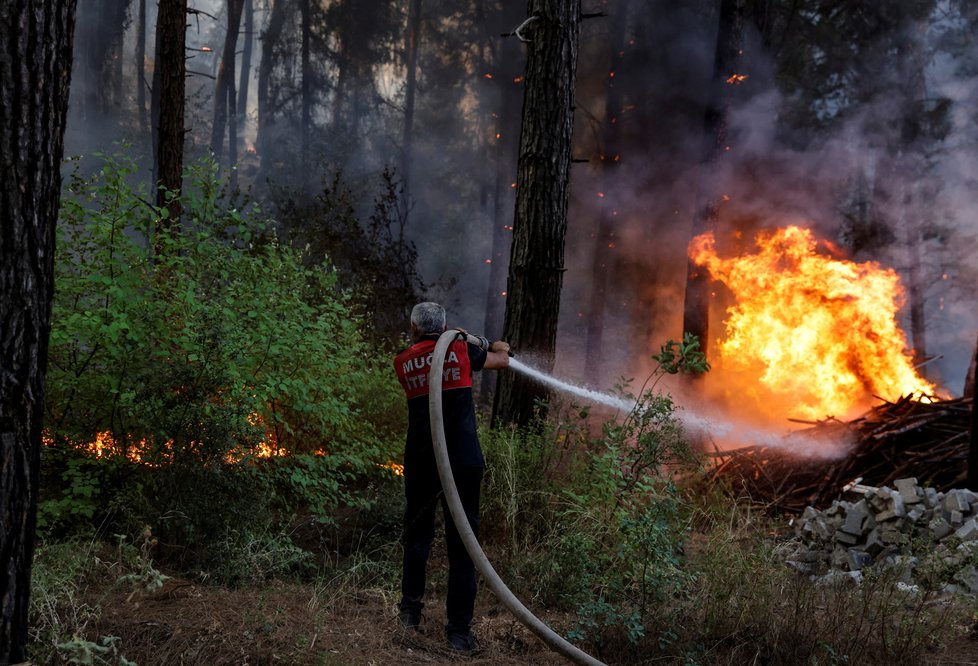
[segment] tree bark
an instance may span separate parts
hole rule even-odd
[[[302,78],[301,89],[301,129],[302,173],[305,181],[310,171],[310,158],[309,145],[311,128],[312,106],[312,77],[311,54],[311,15],[310,0],[301,0],[301,74]],[[304,184],[308,186],[308,180]]]
[[[978,491],[978,410],[975,405],[978,392],[978,383],[976,383],[976,373],[975,369],[978,364],[978,343],[970,365],[969,376],[966,380],[965,395],[970,395],[972,401],[971,412],[970,443],[968,457],[968,488]]]
[[[248,102],[251,73],[251,65],[254,37],[254,11],[253,0],[245,0],[244,9],[244,41],[242,49],[242,62],[238,89],[237,112],[242,119],[237,125],[239,139],[243,138],[243,133],[247,123]]]
[[[716,172],[716,165],[725,153],[727,137],[727,116],[732,102],[735,86],[728,83],[728,79],[737,72],[742,40],[742,0],[722,0],[721,4],[713,73],[704,118],[703,151],[703,163],[711,175]],[[702,349],[707,353],[710,347],[709,334],[710,280],[705,270],[688,261],[683,316],[683,332],[693,334],[701,341]],[[712,190],[715,186],[710,176],[704,186],[705,195],[694,216],[691,233],[692,239],[716,228],[718,193]]]
[[[405,108],[402,147],[401,174],[402,188],[402,198],[405,205],[405,211],[410,200],[410,190],[411,162],[413,158],[413,126],[415,103],[417,64],[421,24],[422,0],[410,0],[405,41],[405,65],[406,69],[405,92]]]
[[[601,352],[603,341],[605,313],[607,298],[606,287],[613,257],[614,235],[613,227],[615,172],[621,161],[621,125],[618,121],[623,104],[620,86],[624,51],[626,30],[629,8],[629,0],[619,0],[614,16],[610,44],[609,73],[607,83],[600,163],[603,198],[596,232],[592,266],[591,291],[588,310],[584,376],[595,385],[601,385]]]
[[[145,64],[147,16],[146,11],[146,0],[139,0],[136,34],[135,56],[136,76],[136,96],[140,127],[144,133],[149,125],[146,108],[146,79]]]
[[[976,378],[976,373],[978,373],[978,344],[976,344],[976,353],[972,358],[967,371],[964,385],[963,396],[967,398],[969,397],[973,398],[975,394]]]
[[[0,212],[3,222],[0,232],[0,664],[19,663],[26,659],[31,568],[34,549],[48,344],[54,274],[55,226],[59,208],[64,131],[71,69],[75,0],[7,0],[0,7],[0,115]]]
[[[486,161],[493,166],[488,186],[487,214],[491,222],[491,240],[483,333],[491,339],[501,339],[503,329],[508,251],[511,241],[512,220],[514,208],[512,185],[515,181],[524,67],[522,46],[518,40],[499,37],[500,33],[510,30],[522,20],[524,10],[516,3],[497,4],[480,0],[476,5],[476,20],[485,30],[485,49],[488,53],[488,60],[482,64],[494,75],[492,79],[482,79],[482,83],[490,92],[480,102],[486,116],[491,116],[493,122],[487,123]],[[491,407],[499,373],[482,373],[480,401]]]
[[[525,88],[517,176],[516,210],[507,291],[504,337],[512,346],[516,354],[533,358],[544,371],[550,371],[554,361],[558,315],[563,273],[574,110],[574,98],[581,0],[530,0],[529,7],[530,22],[521,30],[528,37]],[[549,398],[546,389],[514,373],[503,373],[494,403],[493,422],[525,425],[533,418],[535,402]]]
[[[156,204],[169,211],[168,219],[162,222],[163,227],[178,225],[181,213],[180,192],[182,188],[183,155],[184,147],[184,114],[186,62],[185,55],[187,0],[160,0],[156,36],[156,57],[152,89],[153,123],[155,128],[154,155],[155,170],[154,183],[157,189]]]
[[[269,105],[269,89],[274,61],[275,49],[281,38],[286,18],[286,8],[288,0],[274,0],[271,8],[271,12],[267,27],[262,37],[262,54],[259,69],[257,98],[258,110],[258,122],[256,143],[261,163],[261,171],[267,175],[271,165],[271,136],[272,114]]]
[[[232,121],[236,112],[235,73],[236,49],[244,0],[227,0],[227,18],[228,22],[224,44],[215,86],[215,96],[211,144],[211,150],[219,165],[223,163],[223,142],[224,134],[229,128],[229,114]],[[233,144],[237,132],[229,132],[229,141]]]

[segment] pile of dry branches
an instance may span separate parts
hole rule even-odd
[[[927,403],[905,397],[894,403],[887,402],[873,409],[861,418],[847,423],[832,419],[815,423],[805,433],[815,438],[824,437],[836,439],[845,434],[854,444],[848,456],[837,461],[801,460],[764,447],[751,447],[713,453],[716,464],[710,472],[712,481],[727,485],[759,506],[791,513],[800,513],[808,505],[823,506],[840,497],[846,485],[860,479],[859,483],[872,486],[892,485],[895,479],[915,476],[921,485],[930,485],[940,490],[963,486],[966,477],[972,398],[963,398]]]

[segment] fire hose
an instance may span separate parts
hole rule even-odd
[[[429,375],[429,413],[434,452],[439,476],[444,494],[451,516],[466,549],[475,566],[497,598],[519,621],[551,648],[575,663],[590,666],[605,666],[601,662],[578,648],[556,633],[529,611],[501,580],[484,553],[468,521],[454,481],[447,446],[443,419],[442,382],[444,361],[449,347],[454,340],[460,338],[478,345],[478,338],[456,329],[448,329],[440,336],[432,353]]]

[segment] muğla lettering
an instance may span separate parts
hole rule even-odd
[[[402,370],[405,375],[411,372],[415,369],[423,369],[431,366],[431,352],[429,354],[423,357],[417,357],[413,359],[409,359],[407,362],[403,363]],[[454,350],[451,350],[446,358],[446,363],[454,363],[458,364],[459,360]]]
[[[411,359],[403,363],[402,368],[405,384],[410,389],[416,389],[426,387],[428,377],[426,373],[417,373],[416,371],[430,366],[431,362],[431,354]],[[461,381],[461,368],[457,366],[444,368],[442,381],[446,383]],[[458,364],[459,360],[454,350],[450,351],[446,359],[446,363],[453,363]]]

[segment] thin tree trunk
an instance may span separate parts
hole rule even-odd
[[[274,58],[274,51],[281,38],[286,18],[287,0],[274,0],[271,8],[271,12],[267,27],[262,37],[262,55],[259,69],[257,98],[258,110],[258,121],[256,145],[261,163],[261,173],[266,174],[270,171],[271,161],[271,128],[273,120],[268,97]]]
[[[970,443],[968,457],[968,488],[978,491],[978,410],[975,397],[978,393],[978,384],[976,384],[976,373],[975,368],[978,363],[978,343],[970,365],[970,375],[966,380],[965,394],[970,396],[972,401],[971,414]]]
[[[417,64],[421,24],[422,0],[410,0],[405,45],[405,63],[406,71],[405,94],[405,109],[403,133],[401,171],[402,189],[402,197],[406,207],[410,199],[410,188],[411,164],[413,157],[413,128],[416,86]]]
[[[168,210],[168,219],[161,221],[161,226],[168,227],[178,224],[182,209],[179,196],[182,186],[184,139],[185,72],[186,68],[185,52],[187,0],[160,0],[156,39],[156,56],[153,91],[154,125],[156,129],[156,141],[154,147],[154,159],[156,166],[154,177],[157,189],[156,204]]]
[[[245,0],[244,9],[244,41],[242,49],[242,61],[238,87],[237,110],[241,120],[238,124],[238,138],[242,140],[247,124],[248,101],[251,73],[251,65],[254,37],[254,11],[253,0]]]
[[[301,142],[303,177],[306,178],[310,170],[310,161],[309,145],[311,126],[312,100],[311,34],[311,15],[310,0],[301,0],[301,36],[302,40],[301,53],[301,73],[302,77],[301,92]]]
[[[72,59],[75,0],[7,0],[0,4],[0,92],[0,217],[3,221],[0,233],[0,664],[25,662],[27,654],[31,570],[35,541],[40,456],[46,390],[45,381],[54,276],[55,229],[59,206],[64,133]]]
[[[146,89],[147,85],[145,67],[147,9],[146,4],[147,0],[139,0],[135,52],[136,78],[136,92],[140,129],[145,132],[149,125],[146,107]]]
[[[729,78],[736,73],[742,40],[742,0],[722,0],[721,4],[713,73],[704,119],[703,150],[703,163],[709,171],[708,181],[704,187],[706,193],[694,216],[691,233],[692,239],[716,228],[718,193],[712,190],[715,186],[711,181],[719,161],[725,152],[728,116],[735,86],[728,83]],[[707,352],[710,348],[709,331],[710,284],[707,272],[688,260],[683,319],[683,331],[694,335],[701,341],[702,349]]]
[[[224,133],[228,129],[229,113],[233,119],[236,100],[234,89],[236,50],[241,16],[243,5],[243,0],[227,0],[227,27],[223,49],[215,85],[214,108],[211,144],[211,150],[219,165],[223,163],[223,141]]]
[[[550,371],[554,361],[559,304],[562,284],[574,111],[574,97],[581,5],[580,0],[531,0],[529,7],[530,22],[522,31],[528,38],[525,90],[517,178],[516,214],[507,288],[508,293],[503,338],[510,342],[516,354],[530,355],[544,371]],[[503,373],[494,401],[493,422],[527,424],[533,419],[535,402],[549,398],[546,389],[515,373]]]
[[[588,310],[584,376],[594,385],[601,385],[601,352],[603,341],[607,288],[613,255],[614,236],[613,229],[613,208],[615,203],[616,171],[621,159],[621,126],[619,115],[622,111],[623,101],[620,87],[626,30],[629,8],[629,0],[619,0],[614,16],[610,44],[610,63],[605,104],[605,115],[602,134],[603,142],[600,166],[603,197],[595,240],[592,269],[590,302]]]
[[[974,398],[975,392],[976,370],[976,366],[978,366],[978,344],[976,344],[976,352],[973,356],[967,370],[963,392],[963,396],[967,398],[969,397]]]
[[[522,8],[516,3],[497,5],[480,0],[476,5],[476,20],[485,30],[485,48],[489,53],[489,60],[484,66],[495,75],[482,83],[495,93],[491,101],[480,102],[492,116],[495,122],[490,124],[491,137],[487,144],[487,164],[494,165],[490,179],[489,214],[491,222],[491,236],[490,261],[483,332],[492,339],[502,338],[508,253],[511,242],[512,219],[515,206],[513,200],[514,191],[510,184],[515,182],[524,63],[521,44],[517,40],[500,38],[499,34],[519,24],[523,14]],[[491,406],[499,373],[482,373],[480,400]],[[490,15],[486,13],[487,6],[494,10]]]

